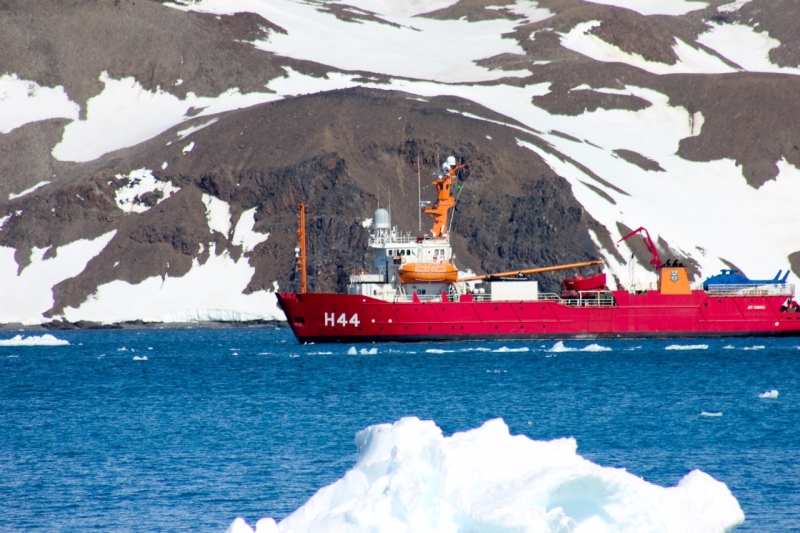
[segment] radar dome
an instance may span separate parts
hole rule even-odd
[[[449,156],[446,161],[448,166],[452,167],[456,166],[456,158],[453,156]]]
[[[373,227],[376,229],[390,229],[390,219],[389,214],[387,210],[382,208],[378,208],[374,213],[373,218]]]

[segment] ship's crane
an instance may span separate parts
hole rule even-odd
[[[653,265],[657,272],[659,271],[663,264],[656,248],[646,228],[640,227],[620,239],[617,244],[635,235],[643,232],[642,237],[645,244],[652,255],[652,259],[650,260],[650,264]]]
[[[491,278],[509,277],[557,271],[580,268],[597,265],[602,266],[603,262],[599,260],[593,260],[593,261],[544,267],[489,274],[473,276],[458,279],[459,282],[468,281],[474,281],[485,280]]]

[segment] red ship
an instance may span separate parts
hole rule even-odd
[[[369,244],[376,252],[374,263],[378,273],[352,274],[346,294],[314,293],[306,292],[305,237],[305,208],[301,205],[300,245],[298,251],[302,282],[300,293],[278,293],[278,302],[299,342],[340,342],[344,343],[406,341],[636,338],[655,337],[800,336],[800,313],[794,298],[794,286],[786,283],[787,275],[769,280],[751,280],[733,270],[707,279],[702,288],[691,289],[687,269],[678,261],[663,263],[646,229],[640,227],[621,241],[640,233],[653,257],[651,263],[657,274],[657,283],[650,290],[632,286],[627,290],[608,290],[605,273],[564,279],[561,294],[539,293],[538,282],[529,278],[536,273],[601,266],[601,260],[475,276],[461,276],[454,264],[449,238],[448,216],[456,201],[452,194],[461,165],[451,156],[434,179],[438,197],[435,205],[421,209],[435,221],[431,233],[420,237],[399,233],[391,224],[388,211],[380,208],[374,214]]]

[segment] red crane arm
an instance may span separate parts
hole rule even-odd
[[[660,269],[663,264],[656,248],[646,228],[640,227],[620,239],[617,244],[627,239],[632,236],[643,232],[642,239],[643,237],[644,242],[652,256],[650,263],[654,266],[657,271]]]

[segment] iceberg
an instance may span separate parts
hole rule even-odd
[[[17,335],[10,339],[0,340],[0,346],[11,346],[15,347],[24,346],[63,346],[70,345],[69,341],[60,339],[50,334],[44,334],[39,336],[33,335],[29,336]]]
[[[309,501],[279,523],[263,518],[256,524],[256,532],[410,532],[478,532],[482,531],[543,533],[626,532],[656,531],[708,533],[730,531],[744,521],[744,513],[726,485],[701,471],[693,469],[673,487],[660,487],[622,469],[597,465],[577,454],[577,442],[572,437],[539,442],[522,435],[511,435],[503,419],[489,420],[478,428],[445,437],[436,423],[411,417],[389,424],[373,425],[357,433],[355,440],[358,451],[355,465],[341,479],[319,490]],[[254,530],[240,517],[231,524],[230,532],[250,533]]]

